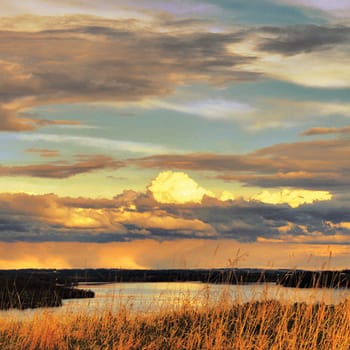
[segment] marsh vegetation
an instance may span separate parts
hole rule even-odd
[[[350,349],[350,302],[346,301],[336,305],[296,303],[287,305],[277,301],[252,302],[237,304],[222,300],[215,305],[196,307],[184,304],[181,309],[160,311],[156,313],[148,314],[143,313],[135,314],[125,307],[114,313],[109,311],[90,315],[84,314],[67,314],[62,318],[49,313],[43,313],[34,319],[18,321],[14,320],[6,320],[0,323],[0,348],[4,350],[26,349],[31,350],[78,349],[118,349],[122,350],[155,349],[181,349],[185,350],[196,349],[239,349],[243,350],[254,349],[300,349],[311,350]]]

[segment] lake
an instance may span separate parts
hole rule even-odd
[[[53,308],[44,308],[21,310],[14,310],[0,311],[0,317],[12,317],[21,319],[34,316],[44,312],[64,315],[78,312],[91,313],[109,311],[113,312],[125,308],[132,312],[156,312],[160,310],[173,310],[181,307],[194,306],[199,307],[213,304],[219,301],[227,303],[242,303],[250,301],[260,301],[272,299],[287,303],[298,302],[336,304],[350,297],[350,289],[309,289],[289,288],[276,285],[272,283],[236,285],[221,285],[196,282],[155,282],[151,283],[116,283],[93,285],[80,284],[79,288],[93,290],[96,298],[90,299],[75,299],[63,300],[63,307]]]

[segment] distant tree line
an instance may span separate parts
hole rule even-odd
[[[57,276],[66,283],[70,282],[74,284],[87,282],[92,283],[115,282],[176,282],[197,281],[206,283],[223,284],[271,283],[275,283],[283,286],[303,288],[350,288],[350,270],[334,271],[317,271],[297,270],[275,269],[266,270],[262,269],[238,269],[224,268],[222,269],[168,269],[156,270],[102,269],[89,269],[57,270]]]

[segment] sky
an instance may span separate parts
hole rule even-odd
[[[0,30],[0,268],[64,268],[87,267],[126,268],[179,268],[236,267],[332,269],[350,269],[350,2],[346,0],[168,0],[100,0],[2,0]]]

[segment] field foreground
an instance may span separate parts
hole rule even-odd
[[[231,305],[222,302],[215,306],[196,308],[190,305],[184,306],[179,310],[159,312],[155,314],[136,314],[125,308],[116,313],[106,312],[102,314],[75,314],[58,317],[46,312],[31,320],[3,320],[0,324],[0,349],[4,350],[17,349],[33,350],[68,349],[199,349],[218,349],[222,350],[237,349],[303,349],[312,350],[350,349],[350,300],[334,306],[319,304],[284,304],[275,301],[255,302]]]

